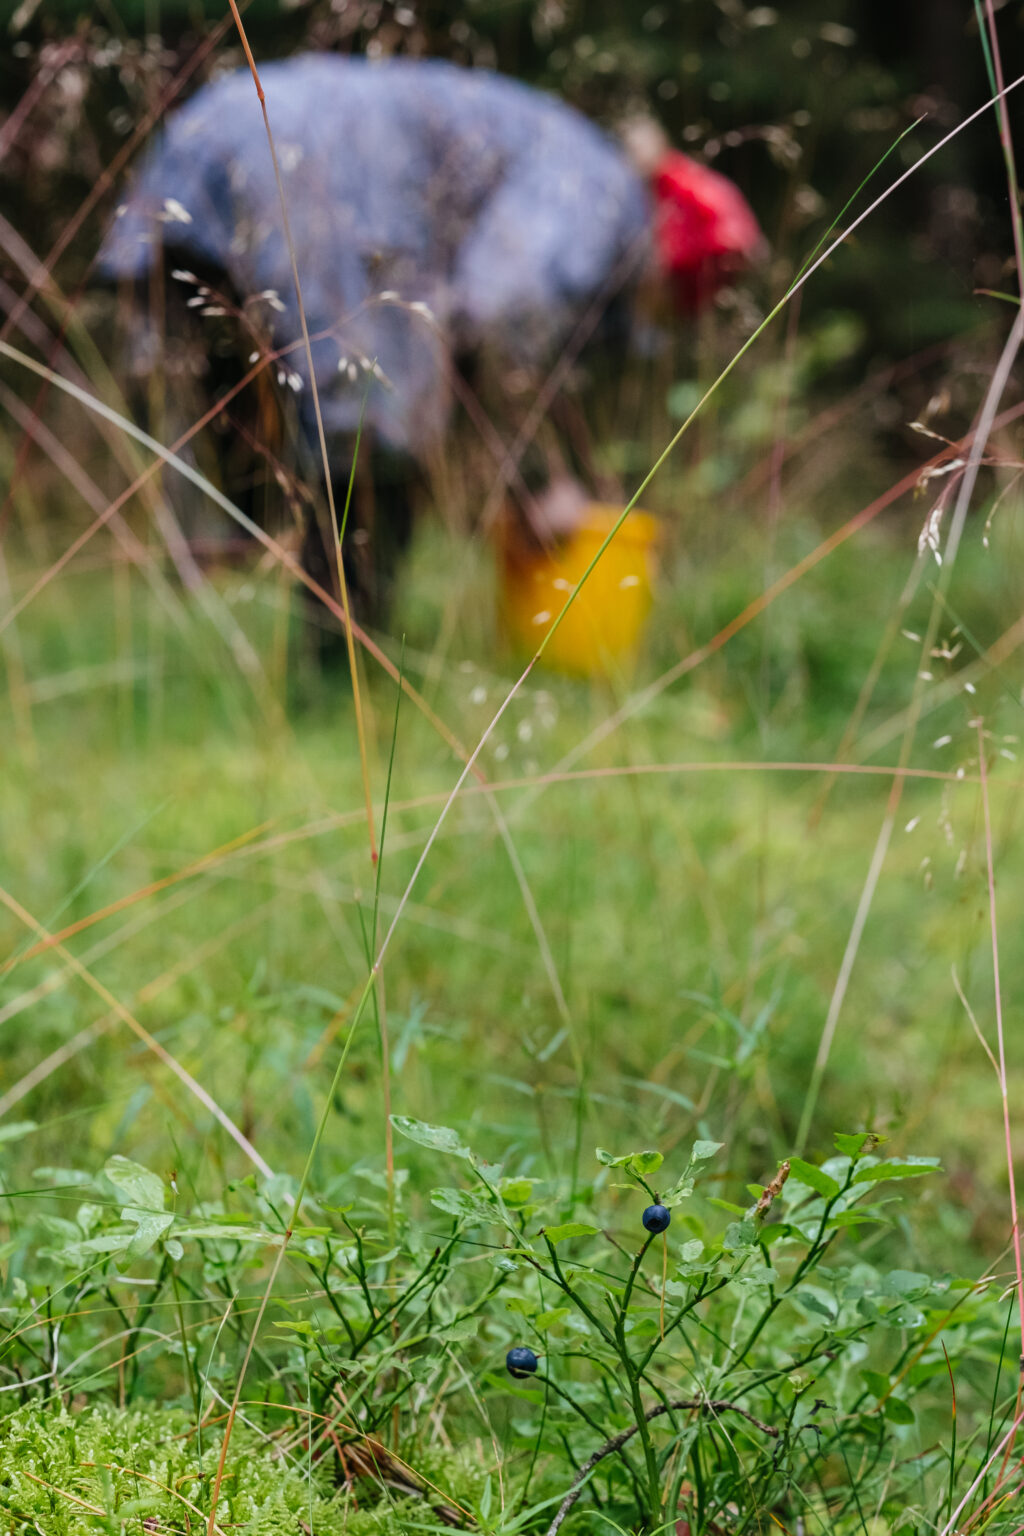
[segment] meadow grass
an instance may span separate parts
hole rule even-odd
[[[406,909],[385,970],[392,1108],[397,1115],[449,1126],[484,1159],[559,1193],[560,1211],[586,1215],[610,1194],[594,1176],[593,1147],[657,1146],[677,1171],[694,1136],[725,1144],[701,1188],[733,1205],[793,1150],[824,1016],[892,776],[840,774],[782,766],[831,762],[914,555],[915,524],[906,519],[847,544],[705,665],[566,771],[558,767],[625,696],[730,619],[765,584],[763,529],[705,525],[676,559],[700,584],[665,577],[641,676],[611,684],[533,674],[480,761],[501,802],[537,915],[532,919],[485,797],[471,785],[456,808]],[[83,965],[210,1092],[278,1176],[298,1174],[343,1048],[348,1053],[311,1174],[316,1202],[387,1212],[380,1034],[372,1013],[347,1037],[365,982],[375,900],[348,686],[303,660],[305,609],[268,569],[216,573],[218,593],[274,676],[281,708],[269,715],[202,615],[188,610],[193,644],[155,610],[138,575],[97,561],[46,590],[18,623],[22,694],[10,693],[1,842],[19,903]],[[940,1157],[946,1177],[916,1181],[900,1227],[873,1240],[871,1259],[911,1272],[978,1275],[1001,1257],[1008,1232],[995,1081],[958,998],[951,970],[987,1027],[992,984],[973,716],[986,714],[998,850],[1011,839],[1019,794],[1010,738],[1019,706],[1003,672],[980,675],[976,694],[938,693],[971,657],[935,661],[937,699],[911,764],[933,777],[912,778],[840,1020],[807,1150],[829,1154],[832,1126],[878,1131],[891,1151]],[[54,950],[8,920],[10,961],[2,979],[4,1176],[10,1207],[8,1284],[45,1288],[78,1194],[43,1194],[122,1155],[172,1178],[184,1211],[220,1211],[247,1163],[224,1132]],[[508,686],[509,662],[494,631],[486,559],[424,528],[406,574],[404,669],[464,742],[475,739]],[[459,765],[426,721],[407,705],[399,714],[377,913],[388,925]],[[958,615],[978,646],[996,641],[1014,618],[1012,589],[1002,586],[1015,535],[1009,518],[964,549],[955,594]],[[136,1377],[98,1346],[110,1323],[89,1319],[77,1397],[190,1400],[166,1341]],[[898,639],[858,732],[878,745],[861,766],[890,764],[920,647]],[[426,1202],[440,1170],[428,1152],[398,1138],[400,1229],[441,1236],[445,1219]],[[562,1494],[546,1408],[540,1430],[514,1415],[499,1433],[510,1487],[541,1454],[533,1496]],[[942,1325],[958,1360],[961,1396],[985,1420],[985,1352],[999,1354],[999,1323],[986,1313],[969,1328]],[[259,1294],[261,1262],[218,1261],[238,1293],[241,1329],[202,1388],[224,1395]],[[368,678],[376,805],[382,805],[394,685]],[[788,565],[815,546],[820,530],[796,516],[773,538],[772,559]],[[945,1430],[930,1366],[909,1436],[921,1448]],[[1022,895],[1011,862],[998,854],[1000,923],[1011,925]],[[249,1384],[255,1401],[280,1374],[263,1330]],[[490,1495],[505,1530],[520,1497],[534,1523],[550,1518],[521,1489]],[[421,1419],[397,1444],[416,1465],[439,1449]],[[460,612],[441,665],[430,643],[454,590]],[[298,1282],[291,1266],[273,1292],[271,1327]],[[748,1486],[751,1510],[784,1494],[769,1480]],[[902,626],[914,634],[930,599],[925,581]],[[1006,996],[1021,985],[1011,942],[1002,956]],[[456,1477],[483,1528],[484,1487]],[[629,1518],[614,1476],[603,1496],[612,1518]],[[501,1348],[499,1319],[488,1326],[483,1365]],[[124,1307],[112,1274],[100,1314]],[[931,1454],[921,1502],[942,1478]],[[451,1432],[467,1406],[448,1390]],[[484,1440],[471,1466],[498,1468]],[[25,1076],[63,1050],[37,1084]],[[714,1522],[712,1495],[692,1516]],[[313,1302],[284,1317],[319,1316]]]
[[[756,368],[740,348],[715,385],[676,387],[667,411],[705,434],[689,465],[669,460],[649,494],[675,528],[640,671],[581,684],[520,666],[496,635],[493,574],[481,548],[424,525],[381,645],[393,677],[349,654],[349,678],[313,667],[306,609],[272,558],[214,571],[196,596],[160,584],[159,553],[134,566],[95,546],[37,594],[33,585],[65,546],[62,500],[45,478],[19,487],[4,569],[17,618],[4,624],[4,749],[0,1124],[5,1210],[3,1392],[22,1410],[0,1418],[4,1510],[35,1529],[173,1529],[183,1488],[207,1529],[358,1531],[618,1529],[693,1531],[1014,1529],[1012,1277],[999,1084],[976,1032],[993,1039],[993,933],[1004,934],[999,981],[1010,1009],[1024,979],[1012,936],[1024,893],[1011,854],[1019,800],[1015,453],[1009,431],[988,433],[1021,336],[1018,319],[987,388],[976,454],[994,458],[1000,498],[966,519],[976,462],[944,438],[912,504],[883,515],[884,462],[848,424],[821,455],[810,408],[816,368],[854,343],[823,333]],[[664,1200],[676,1214],[672,1243],[638,1236],[639,1205]],[[499,1374],[505,1347],[529,1339],[544,1363],[535,1380]],[[253,1495],[276,1460],[289,1468],[274,1497]],[[161,1469],[141,1499],[133,1448]],[[159,1460],[169,1439],[187,1443],[180,1466]],[[145,1410],[185,1404],[181,1422]],[[95,1400],[117,1412],[67,1416]],[[646,427],[665,443],[660,404]],[[1021,1082],[1010,1054],[1007,1102]]]
[[[823,772],[757,770],[758,761],[829,763],[908,561],[885,533],[832,558],[769,617],[571,770],[565,782],[542,782],[610,708],[606,688],[536,673],[486,752],[483,767],[500,794],[572,1020],[561,1015],[519,887],[482,795],[467,792],[414,896],[386,977],[398,1110],[489,1129],[495,1140],[537,1138],[537,1155],[561,1164],[577,1133],[565,1120],[586,1061],[586,1114],[631,1142],[645,1125],[681,1137],[698,1129],[727,1135],[738,1173],[767,1173],[792,1143],[821,1022],[890,780],[841,775],[821,807]],[[126,1004],[138,997],[150,1027],[236,1116],[244,1114],[270,1162],[290,1161],[366,968],[363,929],[374,899],[344,678],[291,672],[292,708],[269,724],[237,674],[200,666],[125,573],[95,570],[38,601],[20,630],[30,714],[20,751],[8,752],[3,844],[23,905],[52,932],[127,899],[127,905],[74,938],[74,948]],[[943,1220],[955,1227],[1002,1216],[994,1122],[969,1111],[992,1101],[990,1075],[952,985],[952,966],[983,1016],[991,977],[979,843],[976,749],[966,720],[978,710],[997,737],[1013,735],[1017,706],[997,676],[928,715],[915,765],[969,781],[912,780],[838,1035],[814,1136],[826,1147],[830,1124],[866,1125],[901,1137],[906,1122],[971,1183],[970,1215],[943,1197]],[[114,1128],[143,1157],[175,1120],[145,1054],[117,1025],[22,1103],[44,1123],[57,1114],[56,1143],[111,1149]],[[389,919],[452,779],[453,755],[407,706],[399,725],[380,910]],[[108,1011],[46,951],[3,975],[7,1092],[46,1050]],[[654,657],[676,630],[699,638],[756,589],[761,574],[748,530],[726,541],[690,605],[670,583],[651,627]],[[437,704],[463,741],[473,739],[507,684],[481,605],[468,613],[438,687]],[[364,1021],[343,1095],[344,1157],[381,1155],[378,1044]],[[300,626],[277,579],[246,572],[221,578],[224,599],[261,654],[271,654],[282,621],[298,646]],[[453,552],[442,534],[424,536],[411,569],[405,670],[417,681]],[[982,644],[1007,627],[989,605],[989,575],[1004,565],[994,550],[969,553],[956,609]],[[861,731],[883,740],[914,670],[915,646],[900,638]],[[1018,799],[1013,763],[1001,758],[992,778],[998,841],[1011,837]],[[1000,868],[1000,903],[1009,923],[1018,897],[1012,867]],[[390,683],[370,681],[378,734],[386,730]],[[1015,995],[1019,963],[1010,944],[1004,955],[1006,991]],[[240,838],[250,839],[180,881],[179,873]],[[810,534],[797,526],[786,535],[795,550]],[[131,581],[123,615],[113,589]],[[31,941],[11,926],[12,953]],[[386,743],[378,740],[378,805]],[[903,626],[919,624],[924,595]],[[895,760],[883,745],[869,765]],[[153,897],[131,897],[169,879]]]

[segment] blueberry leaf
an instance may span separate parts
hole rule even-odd
[[[835,1146],[839,1152],[855,1161],[878,1145],[881,1138],[870,1132],[852,1134],[836,1133],[834,1137]]]
[[[916,1177],[940,1170],[940,1166],[938,1158],[912,1158],[903,1160],[890,1160],[860,1167],[853,1180],[854,1184],[874,1183],[886,1180]]]
[[[596,1159],[609,1168],[628,1167],[630,1171],[642,1175],[654,1172],[660,1167],[663,1161],[662,1153],[652,1150],[643,1150],[617,1156],[601,1148],[596,1148]]]
[[[813,1190],[828,1200],[840,1194],[840,1185],[836,1180],[815,1165],[798,1158],[791,1158],[790,1163],[790,1177]]]
[[[116,1155],[109,1158],[104,1166],[104,1173],[125,1204],[155,1212],[163,1211],[165,1202],[164,1182],[159,1176],[143,1166],[123,1156]]]
[[[430,1199],[433,1206],[463,1219],[481,1222],[499,1222],[501,1218],[495,1206],[483,1196],[454,1188],[440,1188],[431,1191]]]
[[[570,1223],[561,1225],[543,1228],[543,1235],[547,1241],[555,1245],[570,1239],[596,1235],[600,1229],[592,1225],[581,1223]]]
[[[468,1160],[472,1159],[473,1154],[464,1144],[456,1131],[448,1127],[432,1125],[414,1118],[398,1115],[391,1115],[391,1123],[404,1136],[420,1145]]]

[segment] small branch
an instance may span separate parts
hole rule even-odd
[[[621,1450],[638,1431],[639,1425],[635,1424],[604,1443],[582,1466],[549,1527],[546,1536],[555,1536],[575,1503],[582,1493],[585,1482],[598,1463],[607,1456]],[[647,1422],[667,1412],[683,1410],[696,1410],[717,1414],[728,1410],[739,1414],[767,1435],[778,1439],[779,1430],[757,1418],[729,1400],[685,1399],[657,1405],[646,1412],[644,1418]]]

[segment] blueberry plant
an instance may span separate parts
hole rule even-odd
[[[237,1379],[272,1251],[292,1228],[284,1265],[248,1370],[246,1415],[315,1474],[319,1499],[332,1483],[346,1499],[359,1487],[360,1529],[391,1531],[396,1498],[417,1504],[395,1529],[467,1528],[500,1533],[591,1529],[595,1513],[623,1531],[742,1532],[772,1515],[787,1528],[813,1511],[833,1529],[856,1529],[869,1505],[923,1531],[961,1466],[944,1446],[952,1371],[967,1409],[1005,1347],[1005,1315],[973,1284],[892,1267],[900,1239],[893,1183],[935,1173],[936,1159],[887,1157],[872,1134],[836,1136],[834,1155],[819,1165],[793,1157],[742,1203],[721,1198],[717,1143],[699,1139],[672,1173],[660,1152],[597,1153],[593,1180],[574,1189],[486,1162],[449,1129],[395,1116],[395,1129],[435,1157],[413,1156],[415,1175],[443,1154],[464,1176],[421,1197],[400,1166],[390,1207],[380,1174],[366,1167],[294,1208],[295,1188],[286,1178],[230,1184],[219,1202],[190,1200],[174,1180],[116,1156],[97,1174],[42,1168],[37,1191],[7,1191],[13,1219],[4,1244],[0,1432],[4,1410],[105,1401],[128,1408],[156,1399],[183,1407],[197,1427],[216,1420]],[[462,1442],[484,1419],[495,1455],[437,1471],[438,1439]],[[191,1497],[202,1509],[202,1479]]]

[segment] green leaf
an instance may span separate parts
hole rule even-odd
[[[63,1264],[80,1266],[89,1261],[84,1256],[102,1253],[112,1254],[126,1250],[131,1240],[132,1234],[127,1232],[104,1234],[79,1243],[66,1244],[63,1248],[45,1247],[39,1250],[40,1257],[53,1259]]]
[[[399,1115],[391,1115],[391,1122],[395,1129],[409,1139],[418,1144],[468,1160],[472,1159],[472,1154],[469,1148],[465,1146],[456,1132],[448,1127],[432,1125],[413,1118]]]
[[[441,1188],[431,1191],[430,1198],[431,1204],[462,1219],[490,1223],[499,1222],[501,1217],[495,1206],[485,1196],[453,1188]]]
[[[889,1380],[887,1376],[874,1370],[862,1369],[859,1373],[866,1386],[873,1396],[880,1399],[889,1391]]]
[[[607,1167],[626,1167],[632,1172],[643,1175],[656,1171],[663,1162],[663,1154],[653,1150],[643,1150],[617,1156],[601,1148],[596,1148],[596,1159]]]
[[[505,1305],[507,1311],[518,1313],[527,1317],[532,1317],[538,1310],[536,1302],[524,1297],[513,1296],[506,1298]]]
[[[778,1272],[770,1266],[761,1265],[751,1268],[744,1269],[741,1273],[735,1274],[732,1281],[734,1285],[751,1287],[762,1286],[771,1286],[777,1284],[778,1278]]]
[[[894,1423],[902,1425],[912,1425],[915,1421],[914,1412],[906,1402],[892,1395],[884,1402],[883,1411],[885,1417]]]
[[[161,1212],[165,1203],[165,1188],[163,1180],[144,1166],[120,1155],[115,1155],[108,1159],[103,1170],[105,1175],[126,1205],[142,1208],[151,1212]]]
[[[567,1240],[596,1235],[600,1229],[594,1226],[582,1223],[569,1223],[541,1229],[543,1234],[547,1241],[555,1245]]]
[[[484,1378],[485,1383],[499,1391],[504,1395],[522,1399],[531,1404],[537,1406],[541,1405],[544,1399],[543,1389],[539,1387],[531,1389],[520,1382],[515,1382],[506,1375],[499,1376],[494,1373],[488,1373]]]
[[[896,1269],[884,1276],[880,1289],[882,1295],[905,1297],[922,1295],[930,1291],[932,1282],[927,1274]]]
[[[140,1257],[147,1253],[161,1236],[175,1223],[173,1213],[144,1212],[134,1207],[128,1207],[121,1211],[122,1219],[134,1222],[136,1230],[128,1246],[128,1255],[134,1258]]]
[[[806,1241],[806,1234],[796,1225],[784,1222],[773,1222],[761,1227],[758,1237],[759,1246],[769,1247],[784,1239],[798,1239],[802,1243]]]
[[[703,1259],[704,1244],[702,1239],[696,1238],[683,1244],[680,1251],[682,1263],[689,1265],[698,1263]]]
[[[834,1142],[839,1152],[855,1161],[878,1145],[881,1138],[870,1132],[851,1134],[835,1133]]]
[[[0,1123],[0,1143],[19,1139],[38,1129],[37,1122],[28,1120],[10,1123]]]
[[[499,1190],[501,1197],[505,1204],[513,1208],[520,1207],[528,1203],[531,1199],[534,1181],[528,1178],[502,1179],[499,1184]]]
[[[838,1182],[818,1167],[799,1158],[790,1158],[790,1177],[810,1188],[827,1199],[838,1196],[841,1187]]]
[[[443,1342],[461,1343],[475,1337],[479,1329],[481,1320],[477,1315],[457,1319],[447,1325],[432,1329],[432,1336]]]
[[[853,1209],[831,1216],[826,1223],[826,1230],[852,1228],[862,1225],[874,1223],[883,1223],[888,1219],[884,1216],[872,1214],[867,1210]]]
[[[590,1285],[614,1296],[621,1298],[624,1293],[624,1286],[609,1277],[593,1270],[580,1268],[567,1268],[567,1277],[571,1285],[582,1286]]]
[[[255,1242],[277,1246],[281,1244],[283,1235],[255,1226],[250,1219],[232,1225],[226,1217],[216,1222],[200,1222],[193,1225],[179,1222],[176,1227],[177,1234],[181,1239],[226,1240],[238,1243]]]
[[[538,1314],[534,1319],[534,1325],[537,1330],[543,1332],[554,1326],[571,1314],[572,1309],[566,1306],[553,1309]]]
[[[724,1143],[707,1140],[696,1140],[690,1154],[690,1163],[702,1162],[713,1158],[724,1145]]]
[[[164,1247],[167,1254],[173,1261],[180,1261],[185,1253],[182,1245],[176,1238],[166,1239]]]
[[[875,1183],[885,1180],[903,1179],[920,1176],[941,1170],[939,1158],[909,1158],[900,1160],[890,1160],[861,1167],[854,1177],[853,1184]]]
[[[825,1318],[831,1323],[835,1321],[836,1314],[834,1309],[812,1292],[805,1290],[800,1290],[797,1294],[800,1302],[806,1309]]]
[[[754,1222],[746,1218],[738,1222],[730,1224],[723,1238],[723,1247],[728,1251],[735,1251],[754,1246],[757,1238],[757,1229]]]

